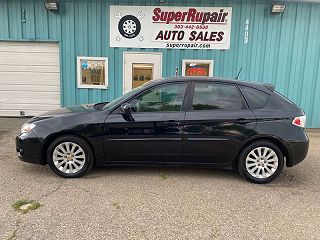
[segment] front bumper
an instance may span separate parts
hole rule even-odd
[[[288,158],[286,164],[287,167],[291,167],[303,161],[306,157],[308,152],[309,146],[309,139],[306,133],[304,131],[304,135],[300,141],[291,141],[287,143]]]
[[[16,137],[16,151],[18,156],[21,161],[37,164],[44,165],[46,164],[46,162],[43,158],[42,153],[43,143],[32,131],[26,134],[20,134],[20,135]]]

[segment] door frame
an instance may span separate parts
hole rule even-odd
[[[123,52],[123,83],[122,94],[126,93],[125,92],[125,55],[127,54],[131,54],[148,55],[156,55],[160,56],[160,63],[161,63],[159,67],[160,67],[160,78],[162,78],[162,70],[163,56],[162,52],[137,52],[125,51],[127,52]]]

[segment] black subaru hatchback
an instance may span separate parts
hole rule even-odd
[[[267,183],[278,177],[284,166],[291,167],[302,161],[306,157],[308,150],[308,138],[304,129],[306,118],[303,110],[275,91],[273,86],[242,81],[213,78],[173,78],[151,81],[111,102],[92,105],[82,105],[69,107],[45,113],[31,119],[22,126],[20,134],[16,137],[16,150],[20,160],[43,165],[48,164],[57,175],[64,177],[80,177],[90,170],[93,165],[100,166],[193,166],[237,169],[242,176],[255,183]]]

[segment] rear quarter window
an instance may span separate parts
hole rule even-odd
[[[251,109],[259,109],[264,108],[267,104],[269,100],[269,97],[270,95],[260,90],[249,87],[243,86],[239,86],[248,104]]]

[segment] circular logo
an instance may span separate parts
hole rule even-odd
[[[120,33],[123,37],[131,39],[131,38],[135,38],[140,32],[141,28],[141,24],[137,17],[136,17],[132,15],[126,15],[120,19],[118,26],[118,29]]]

